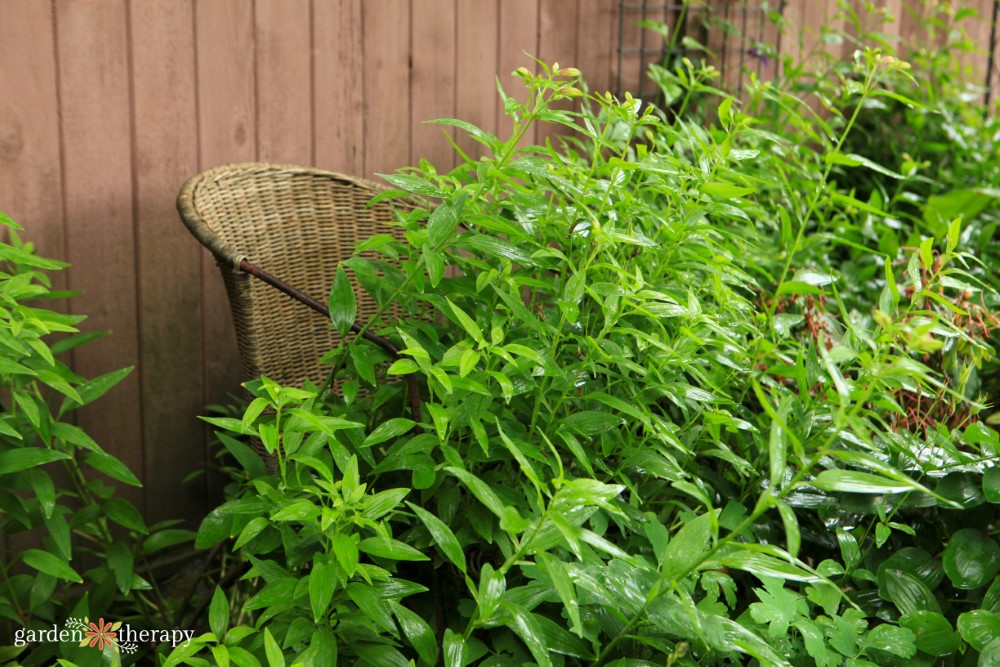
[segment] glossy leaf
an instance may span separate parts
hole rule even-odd
[[[967,528],[958,531],[952,535],[942,555],[942,564],[946,574],[956,588],[968,590],[982,587],[991,581],[1000,570],[1000,547],[994,539],[986,537],[977,529]]]

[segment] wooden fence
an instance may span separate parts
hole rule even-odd
[[[75,370],[90,377],[131,364],[137,368],[123,384],[77,416],[78,423],[137,473],[146,486],[130,495],[152,520],[199,517],[215,491],[205,477],[183,486],[181,480],[211,460],[206,429],[195,417],[239,390],[234,336],[222,285],[213,262],[181,225],[173,204],[182,181],[199,170],[226,162],[255,160],[309,164],[354,174],[387,172],[425,158],[446,169],[454,156],[439,127],[424,125],[423,120],[455,116],[503,134],[494,77],[513,91],[519,86],[508,74],[518,66],[533,66],[525,52],[583,70],[594,90],[614,89],[618,80],[619,0],[0,0],[0,208],[22,223],[42,254],[70,261],[72,266],[55,278],[56,286],[84,293],[59,307],[88,315],[87,330],[111,330],[113,335],[71,354]],[[814,39],[834,0],[793,0],[785,15]],[[636,39],[636,7],[627,5],[622,38]],[[974,37],[986,48],[990,25],[984,20],[976,25]],[[904,35],[920,27],[904,21],[895,24]],[[974,0],[989,18],[993,0]],[[458,135],[459,146],[476,148]],[[898,11],[902,0],[886,0]]]

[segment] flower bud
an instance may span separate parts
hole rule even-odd
[[[558,72],[561,76],[572,77],[576,77],[580,75],[580,71],[576,68],[571,67],[569,68],[562,69]]]
[[[522,66],[515,70],[514,75],[518,76],[524,79],[528,79],[532,76],[531,72],[526,68]]]
[[[564,95],[569,98],[574,98],[579,97],[583,95],[582,91],[574,87],[568,86],[560,89],[560,93]]]

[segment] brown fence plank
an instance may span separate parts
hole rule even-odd
[[[496,0],[458,0],[457,9],[458,33],[458,58],[456,74],[457,85],[456,100],[456,113],[459,118],[493,133],[497,132],[497,96],[495,81],[499,71],[497,55],[498,39],[498,5]],[[489,149],[472,139],[463,131],[456,131],[456,142],[473,161],[488,153]]]
[[[580,7],[576,0],[539,0],[539,58],[551,68],[557,64],[563,67],[575,66],[577,51],[577,33],[576,28]],[[547,125],[538,128],[537,141],[542,144],[547,137],[551,139],[560,134],[567,134],[571,130],[553,125]],[[566,109],[572,108],[573,104],[568,99],[553,104],[553,108]]]
[[[0,209],[26,228],[21,237],[34,243],[41,255],[65,260],[64,233],[57,97],[57,81],[51,4],[25,0],[0,2],[0,23],[6,32],[0,42],[0,90],[7,91],[0,99],[0,188],[3,194]],[[7,549],[7,563],[21,550],[38,544],[27,536],[0,535],[0,555]],[[66,271],[52,273],[53,289],[64,289],[66,281]],[[65,299],[49,304],[53,308],[66,312]]]
[[[0,209],[25,226],[24,238],[33,242],[41,255],[65,260],[64,234],[55,58],[53,39],[52,5],[28,0],[0,1],[0,22],[6,33],[0,41],[0,90],[6,91],[0,99],[0,159],[4,163],[0,173],[0,190],[3,194]],[[53,289],[62,289],[65,284],[65,271],[53,274]]]
[[[325,0],[314,4],[313,36],[314,52],[314,81],[315,161],[317,166],[354,175],[362,175],[364,171],[364,94],[362,40],[362,11],[361,0]]]
[[[253,41],[253,5],[241,0],[214,0],[195,4],[195,18],[197,76],[199,168],[204,169],[229,162],[256,160],[256,122]],[[239,392],[240,372],[235,335],[223,284],[214,260],[207,251],[202,251],[202,287],[204,382],[206,403],[228,403],[231,395]]]
[[[131,168],[130,106],[126,8],[123,0],[85,1],[58,0],[55,4],[64,162],[64,182],[67,253],[70,263],[69,286],[84,293],[70,302],[71,310],[89,316],[84,326],[88,331],[112,330],[112,335],[73,352],[75,369],[84,376],[92,377],[138,363],[135,246]],[[144,473],[138,372],[133,373],[95,405],[80,410],[78,424],[141,478]],[[141,495],[130,487],[126,496],[139,501]]]
[[[310,0],[256,0],[255,13],[257,89],[258,156],[262,161],[310,165],[314,164],[312,122],[312,71]]]
[[[365,157],[364,175],[371,177],[376,173],[390,173],[409,164],[410,132],[409,88],[410,26],[409,4],[395,0],[366,0],[363,4],[363,30],[364,114],[365,122],[364,135]]]
[[[191,84],[195,73],[193,11],[191,4],[165,0],[130,1],[132,41],[135,141],[134,145],[140,317],[140,356],[143,442],[145,451],[145,490],[148,518],[153,521],[174,518],[197,519],[205,509],[205,480],[181,488],[183,477],[206,465],[202,423],[196,417],[204,412],[201,291],[201,257],[198,245],[179,221],[174,201],[184,180],[197,171],[197,114],[194,88]]]
[[[610,89],[613,80],[612,75],[613,52],[614,46],[612,40],[613,33],[611,28],[616,18],[615,3],[607,0],[580,0],[579,15],[577,23],[577,48],[575,62],[571,64],[580,69],[592,91],[604,92]]]
[[[539,0],[505,0],[500,8],[498,31],[498,75],[505,93],[523,102],[527,100],[527,91],[523,82],[510,74],[521,66],[533,72],[537,72],[537,65],[531,57],[538,57],[538,8]],[[512,129],[514,121],[503,113],[503,101],[497,98],[497,122],[501,138],[506,138]],[[531,127],[522,141],[522,145],[529,145],[535,142],[536,133]]]
[[[425,158],[441,172],[449,171],[455,165],[456,155],[445,134],[455,137],[453,127],[426,124],[428,120],[456,117],[456,53],[457,48],[456,3],[452,0],[412,0],[411,38],[412,48],[410,82],[411,135],[410,144],[410,161],[414,164]]]

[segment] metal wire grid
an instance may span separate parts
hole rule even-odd
[[[988,111],[991,111],[991,103],[993,100],[993,88],[998,85],[997,72],[998,22],[1000,19],[1000,0],[994,0],[991,20],[991,24],[989,44],[989,49],[987,53],[988,59],[986,70],[985,87],[986,91],[985,96],[985,104]]]
[[[647,100],[654,100],[661,92],[646,75],[647,67],[653,63],[670,67],[684,56],[693,59],[699,55],[684,45],[683,38],[693,36],[696,41],[709,46],[716,56],[712,63],[719,69],[723,80],[734,82],[738,92],[742,92],[742,73],[745,68],[755,69],[760,75],[781,52],[781,34],[772,21],[772,14],[782,15],[786,0],[763,0],[757,4],[745,0],[716,0],[699,4],[642,0],[620,0],[618,18],[618,41],[616,75],[616,90],[620,96],[628,89],[634,96]],[[649,30],[635,27],[639,21],[659,21],[678,33],[678,38],[672,48],[665,40],[660,40]]]

